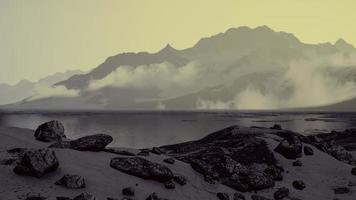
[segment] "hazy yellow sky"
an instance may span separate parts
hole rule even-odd
[[[99,64],[108,56],[127,51],[157,51],[167,43],[179,49],[190,47],[196,43],[201,37],[208,36],[224,31],[230,28],[245,25],[253,27],[266,25],[278,31],[284,31],[293,33],[303,41],[308,43],[333,42],[341,37],[355,45],[356,41],[356,0],[223,0],[57,0],[0,0],[0,82],[13,83],[21,79],[35,80],[49,74],[70,69],[88,70]]]

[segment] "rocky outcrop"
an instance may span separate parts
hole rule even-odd
[[[46,174],[57,169],[59,165],[55,152],[53,150],[45,149],[30,149],[26,151],[25,151],[13,171],[17,174],[27,176],[41,177]]]
[[[36,130],[34,134],[35,138],[40,141],[47,142],[60,141],[64,138],[66,138],[65,134],[64,133],[65,130],[63,124],[60,122],[56,120],[53,120],[40,125]]]
[[[201,140],[173,145],[164,146],[160,149],[164,149],[168,155],[175,157],[177,159],[190,164],[194,170],[204,175],[206,181],[211,182],[217,181],[221,183],[243,192],[247,191],[258,190],[274,186],[274,181],[281,179],[282,170],[278,168],[275,157],[264,140],[257,137],[261,133],[248,133],[241,131],[238,126],[233,126],[211,134]]]
[[[54,184],[59,185],[61,185],[67,188],[72,189],[76,189],[85,188],[85,182],[84,178],[78,175],[65,174],[60,180],[59,180]]]
[[[274,150],[276,152],[284,156],[285,158],[290,159],[296,159],[301,157],[302,151],[302,143],[298,137],[294,136],[290,136],[282,141],[280,143]]]
[[[169,181],[173,178],[173,174],[171,170],[167,167],[163,165],[156,163],[154,163],[143,158],[139,157],[116,157],[111,160],[110,165],[113,168],[122,172],[139,177],[145,179],[149,179],[164,183],[165,182]]]
[[[347,136],[350,134],[344,134],[336,132],[331,132],[333,133],[328,134],[327,133],[325,137],[323,134],[318,135],[308,136],[309,142],[314,146],[320,150],[332,156],[336,159],[345,163],[353,165],[356,165],[356,160],[352,155],[351,153],[347,151],[344,147],[335,142],[335,139],[339,139],[345,136]]]

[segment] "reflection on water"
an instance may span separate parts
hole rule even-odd
[[[97,133],[104,133],[112,135],[114,139],[112,146],[133,147],[137,148],[157,146],[187,141],[201,138],[212,132],[231,125],[252,126],[264,126],[269,127],[276,123],[280,124],[285,128],[307,134],[318,132],[328,132],[332,130],[344,130],[345,128],[356,127],[356,113],[287,113],[247,112],[243,113],[239,112],[111,112],[103,112],[93,113],[89,112],[75,113],[66,112],[54,113],[14,113],[0,114],[0,126],[9,126],[34,129],[40,124],[47,121],[55,119],[59,120],[65,125],[66,131],[66,135],[70,138],[76,138],[85,135]]]

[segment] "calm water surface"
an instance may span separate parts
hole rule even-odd
[[[332,130],[343,130],[347,128],[356,127],[356,113],[289,113],[285,112],[281,113],[271,112],[82,112],[78,113],[70,112],[43,112],[39,113],[0,113],[0,126],[19,127],[23,128],[36,129],[38,125],[47,121],[55,119],[59,120],[65,125],[66,131],[66,135],[70,138],[76,138],[85,135],[97,133],[104,133],[112,135],[115,139],[111,146],[132,147],[139,148],[157,146],[187,141],[201,138],[212,132],[226,127],[231,125],[252,126],[262,126],[269,127],[276,123],[281,124],[284,128],[296,131],[306,135],[309,134],[323,132],[328,132]]]

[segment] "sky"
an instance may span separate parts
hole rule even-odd
[[[356,46],[356,36],[355,32],[356,22],[356,1],[352,0],[270,0],[266,1],[256,0],[134,0],[63,0],[59,1],[51,0],[0,0],[0,83],[14,84],[22,79],[35,80],[57,72],[62,72],[73,69],[90,70],[102,62],[109,56],[124,52],[137,52],[142,51],[155,52],[162,48],[168,43],[179,50],[193,46],[201,38],[223,32],[232,27],[247,26],[253,27],[266,25],[277,31],[284,31],[294,33],[301,41],[309,43],[335,42],[338,38],[342,38]]]

